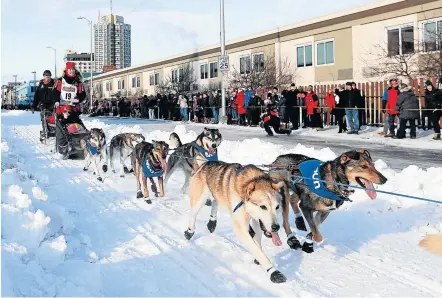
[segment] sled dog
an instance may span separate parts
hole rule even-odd
[[[124,175],[130,172],[127,168],[125,164],[126,159],[130,156],[135,146],[139,143],[145,140],[144,136],[142,134],[134,133],[122,133],[117,135],[112,138],[109,147],[109,152],[110,166],[113,173],[115,173],[114,164],[114,150],[118,151],[120,156],[120,177],[124,177]]]
[[[85,140],[83,139],[80,140],[80,145],[84,152],[85,162],[84,171],[87,171],[91,163],[93,162],[95,172],[93,173],[97,175],[97,180],[103,182],[100,172],[98,168],[98,164],[102,158],[104,162],[102,168],[103,172],[107,172],[107,167],[106,144],[106,140],[105,135],[102,129],[96,128],[92,128],[89,133],[88,139]]]

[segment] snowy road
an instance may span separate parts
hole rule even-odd
[[[263,240],[263,250],[288,278],[288,283],[276,285],[271,283],[265,271],[253,263],[253,258],[234,235],[228,216],[224,210],[219,211],[217,230],[211,235],[205,228],[210,209],[204,207],[197,220],[195,237],[190,241],[184,240],[183,233],[187,226],[189,207],[188,199],[179,192],[183,179],[179,173],[173,176],[166,190],[166,198],[155,199],[151,206],[135,198],[135,181],[133,177],[121,178],[110,173],[106,174],[104,183],[98,182],[91,172],[83,172],[83,161],[64,160],[49,151],[52,147],[41,145],[38,140],[38,116],[28,114],[2,114],[2,296],[304,296],[442,296],[442,259],[421,250],[417,244],[425,233],[436,233],[442,230],[442,206],[407,200],[379,194],[377,200],[371,201],[364,193],[356,192],[353,203],[348,203],[329,217],[321,228],[326,239],[312,255],[290,250],[287,245],[276,247],[267,239]],[[235,136],[225,128],[225,141],[220,148],[220,157],[225,160],[246,163],[268,163],[279,154],[296,152],[323,159],[333,158],[342,150],[311,148],[298,146],[288,149],[285,140],[282,147],[268,142],[280,142],[283,138],[252,140],[253,134],[245,131],[240,134],[248,139],[241,141],[228,141]],[[423,170],[413,165],[397,173],[381,160],[375,165],[390,181],[380,189],[428,197],[441,200],[442,168]],[[108,138],[122,131],[142,132],[148,140],[166,140],[175,126],[168,124],[141,125],[126,120],[124,127],[113,121],[100,121],[86,122],[87,127],[103,127]],[[194,139],[200,128],[188,128],[187,132],[180,127],[180,135],[185,142]],[[162,131],[153,131],[156,125],[160,125]],[[281,233],[281,241],[286,242],[286,237]]]
[[[316,149],[329,148],[337,153],[361,148],[368,149],[375,159],[381,159],[394,169],[400,170],[412,164],[416,165],[421,168],[438,167],[442,167],[442,142],[429,141],[428,133],[424,134],[422,130],[418,133],[419,138],[415,140],[398,140],[386,139],[378,135],[374,132],[374,128],[370,128],[370,131],[363,130],[359,136],[337,134],[337,128],[331,131],[313,132],[305,130],[301,133],[297,132],[288,137],[284,135],[271,138],[267,137],[264,129],[254,128],[246,128],[235,126],[219,126],[225,140],[234,141],[255,138],[290,148],[299,143],[305,146],[313,147]],[[108,118],[101,118],[99,120],[109,124],[126,123],[132,125],[140,125],[143,129],[150,130],[154,129],[167,130],[173,130],[179,122]],[[188,126],[195,130],[201,129],[201,125],[188,124]]]

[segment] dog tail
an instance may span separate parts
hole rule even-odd
[[[419,242],[419,246],[423,247],[426,250],[432,253],[437,254],[442,256],[442,234],[438,234],[440,235],[427,235],[424,239]]]
[[[178,135],[174,132],[172,132],[170,136],[169,141],[170,149],[174,149],[182,146],[182,143]]]

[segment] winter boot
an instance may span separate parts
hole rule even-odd
[[[435,133],[432,139],[435,140],[441,140],[441,134],[439,133]]]

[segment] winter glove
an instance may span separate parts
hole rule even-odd
[[[58,103],[60,102],[55,102],[55,108],[58,108],[60,104]]]

